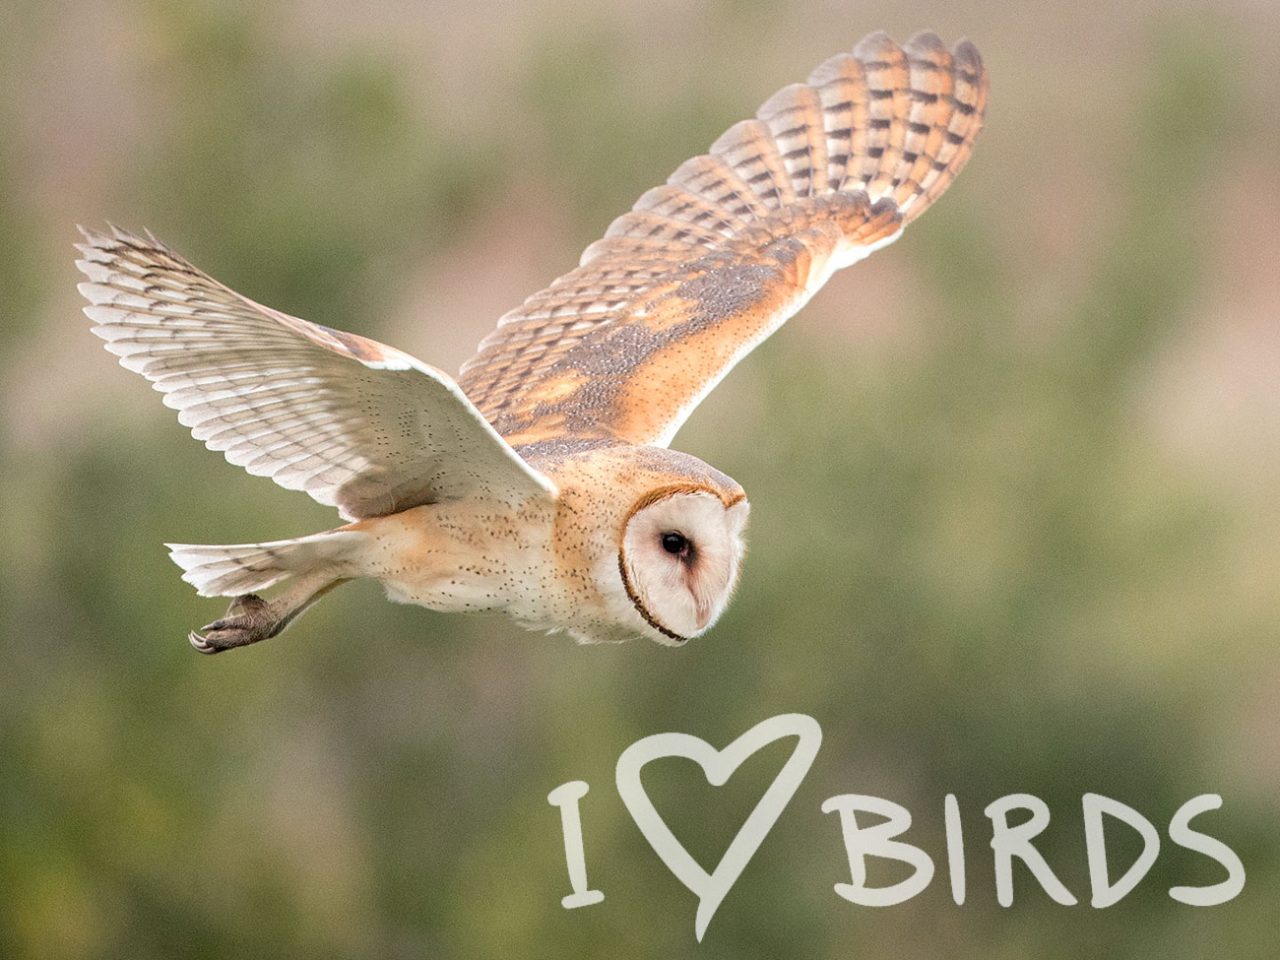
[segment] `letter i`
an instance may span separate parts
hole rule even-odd
[[[550,805],[560,808],[566,860],[571,885],[573,892],[561,899],[562,905],[566,910],[597,904],[605,898],[601,891],[588,889],[579,801],[590,789],[585,781],[572,781],[561,785],[550,792],[547,799]]]
[[[944,803],[944,810],[946,841],[948,854],[950,881],[953,900],[958,905],[963,905],[965,901],[965,868],[963,838],[963,832],[957,799],[954,794],[947,794]]]

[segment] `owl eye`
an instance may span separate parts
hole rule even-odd
[[[691,553],[692,545],[685,536],[677,532],[667,532],[662,534],[661,541],[662,546],[665,551],[675,556],[686,557]]]

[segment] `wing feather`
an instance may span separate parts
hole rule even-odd
[[[816,90],[805,84],[792,84],[782,89],[762,105],[758,113],[759,118],[766,123],[779,152],[796,196],[809,197],[824,192],[828,163],[827,145],[822,114],[823,106]]]
[[[666,445],[693,408],[733,365],[802,306],[835,270],[851,264],[893,240],[942,193],[966,162],[982,123],[988,82],[977,50],[964,40],[950,52],[934,34],[920,33],[901,46],[878,32],[818,66],[805,83],[786,86],[762,105],[755,118],[734,124],[705,153],[682,164],[663,185],[649,191],[582,254],[580,265],[506,315],[463,368],[459,383],[497,430],[515,445],[577,437]]]
[[[779,151],[768,125],[758,118],[737,123],[711,145],[710,153],[723,159],[752,192],[759,204],[753,208],[757,216],[783,208],[795,200],[795,192]]]
[[[110,235],[86,232],[79,267],[89,280],[80,285],[95,332],[125,367],[148,378],[196,438],[252,474],[268,476],[286,488],[302,490],[352,520],[394,512],[424,503],[465,496],[487,497],[513,504],[555,496],[554,484],[523,461],[495,431],[447,375],[383,344],[299,320],[248,300],[199,271],[152,237],[142,238],[114,228]]]

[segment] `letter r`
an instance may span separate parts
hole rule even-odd
[[[1053,900],[1064,905],[1075,905],[1077,900],[1056,876],[1031,841],[1045,829],[1050,819],[1049,809],[1043,801],[1029,794],[1013,794],[1001,798],[988,805],[984,812],[992,820],[993,830],[991,845],[993,850],[998,903],[1006,908],[1013,903],[1012,861],[1015,856],[1023,860],[1037,880]],[[1015,827],[1008,826],[1007,815],[1012,809],[1026,809],[1031,811],[1031,817]]]

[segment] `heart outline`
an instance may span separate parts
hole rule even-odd
[[[632,744],[619,757],[614,778],[620,796],[640,831],[670,871],[700,899],[695,919],[695,937],[700,943],[713,915],[781,815],[811,767],[822,741],[822,729],[812,717],[798,713],[773,716],[755,725],[723,749],[718,751],[705,741],[693,735],[675,732],[651,735]],[[745,760],[764,747],[788,735],[799,738],[794,749],[726,849],[715,869],[709,874],[686,850],[658,813],[640,781],[641,770],[649,761],[676,756],[698,763],[711,786],[722,786]]]

